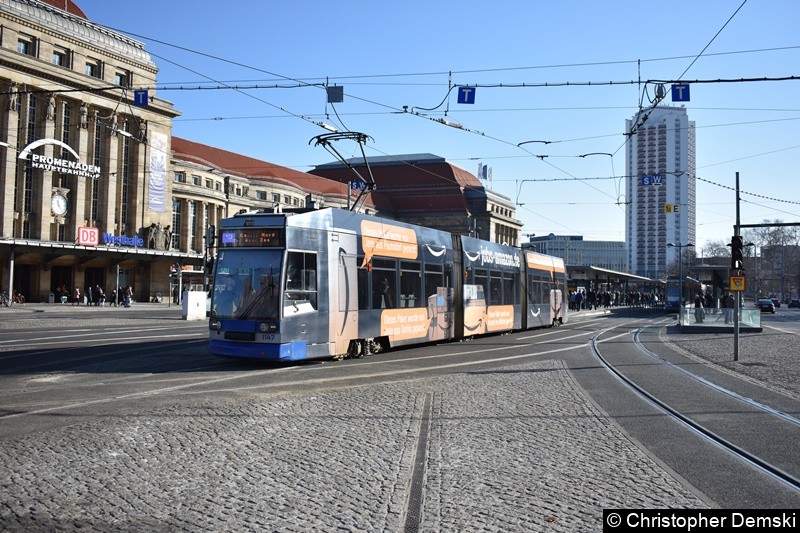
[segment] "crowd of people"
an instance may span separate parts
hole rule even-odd
[[[590,310],[620,306],[651,307],[660,302],[663,302],[663,298],[652,292],[645,292],[636,290],[628,291],[597,291],[591,289],[587,290],[570,291],[569,295],[569,309],[573,311],[579,311],[582,309]]]
[[[128,308],[133,304],[133,290],[131,285],[116,287],[108,292],[108,296],[100,284],[87,287],[86,291],[82,293],[80,288],[76,286],[71,291],[64,285],[59,286],[53,291],[57,301],[63,304],[71,303],[74,306],[84,304],[88,306],[95,306],[102,307],[107,305],[116,307],[120,306]]]

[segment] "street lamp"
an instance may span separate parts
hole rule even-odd
[[[679,299],[680,312],[679,319],[680,324],[680,318],[683,314],[684,302],[683,280],[682,259],[682,248],[694,247],[693,243],[681,244],[679,241],[677,244],[673,243],[667,243],[667,247],[673,247],[678,249],[679,261],[679,290],[680,294]]]

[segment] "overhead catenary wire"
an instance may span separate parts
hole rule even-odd
[[[182,49],[189,52],[198,53],[207,57],[237,65],[244,68],[248,68],[266,73],[284,80],[292,80],[296,83],[296,87],[313,87],[324,88],[322,84],[310,83],[301,78],[293,78],[285,76],[239,63],[223,59],[213,55],[200,52],[184,47],[177,46],[154,39],[143,38]],[[622,62],[603,62],[599,63],[580,63],[560,65],[545,65],[529,67],[496,68],[490,69],[476,69],[460,71],[452,71],[457,74],[487,72],[493,72],[528,69],[555,68],[572,66],[621,63]],[[558,83],[548,82],[550,83],[526,84],[480,84],[484,87],[509,88],[576,86],[583,84],[587,86],[600,85],[600,82],[566,82]],[[243,93],[256,100],[274,107],[282,112],[294,117],[319,125],[310,115],[295,113],[245,92]],[[458,128],[466,132],[482,136],[502,143],[511,145],[512,143],[499,138],[491,136],[479,131],[462,126]],[[529,155],[537,158],[562,172],[571,176],[576,180],[581,180],[560,169],[551,163],[545,160],[545,157],[560,157],[562,156],[551,155],[534,154],[526,151]],[[746,80],[745,79],[731,80],[706,80],[703,82],[712,83],[728,82],[726,83],[749,81],[766,81],[765,77],[758,79],[755,78]],[[395,112],[402,112],[396,106],[392,106],[357,97],[348,94],[348,97],[356,98],[374,104],[383,106]],[[221,82],[215,82],[223,84],[218,88],[221,90],[234,90],[243,91],[250,90],[249,86],[241,88],[230,86]],[[680,56],[672,58],[658,58],[639,61],[659,61],[679,59],[685,57],[694,57],[695,61],[702,53],[696,56]],[[795,80],[800,78],[793,76],[788,76],[773,80],[776,81]],[[214,82],[212,78],[187,68],[191,72],[204,77]],[[165,86],[160,90],[189,90],[185,88],[169,88]],[[439,74],[437,73],[410,73],[409,76],[419,76],[429,74]],[[446,125],[443,121],[434,118],[426,117],[435,122],[439,122]],[[770,50],[777,50],[790,49],[795,47],[783,47]],[[334,111],[341,124],[341,118],[334,107]],[[729,53],[747,53],[756,51],[741,51]],[[181,65],[165,59],[171,63],[175,64],[180,67]],[[129,32],[121,32],[132,35],[136,35]],[[454,85],[451,84],[448,95]],[[668,83],[669,81],[662,81],[659,83]],[[469,84],[472,86],[480,86],[477,84]],[[705,54],[708,55],[723,55],[721,54]],[[380,75],[384,77],[393,75]],[[341,77],[336,79],[346,79]],[[259,87],[253,87],[254,90]]]

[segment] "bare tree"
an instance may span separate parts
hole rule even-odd
[[[705,261],[711,264],[722,264],[726,262],[731,255],[730,244],[722,240],[707,241],[702,250],[702,255]]]

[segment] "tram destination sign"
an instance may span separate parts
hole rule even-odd
[[[221,232],[220,239],[220,246],[224,248],[227,247],[285,247],[285,228],[241,228],[239,229],[226,229]]]

